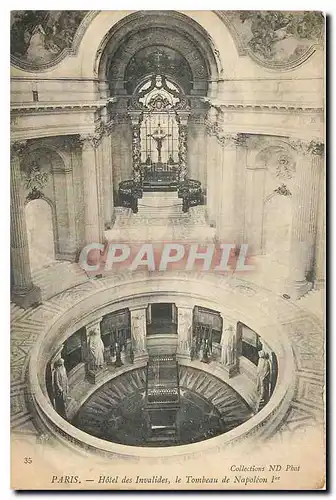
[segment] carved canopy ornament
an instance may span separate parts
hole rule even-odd
[[[139,86],[132,98],[130,104],[130,108],[139,109],[151,112],[157,112],[166,111],[174,109],[178,110],[180,109],[188,109],[188,103],[186,97],[174,83],[167,79],[164,75],[157,74],[155,75],[151,75],[147,81]]]

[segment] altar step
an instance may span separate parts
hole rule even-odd
[[[144,192],[142,198],[138,200],[138,216],[153,219],[168,219],[178,217],[187,217],[188,215],[183,213],[182,208],[182,200],[177,195],[177,191],[173,192],[157,192],[153,193],[149,192]]]

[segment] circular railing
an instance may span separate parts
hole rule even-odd
[[[274,391],[269,401],[263,409],[244,423],[226,433],[210,439],[192,444],[160,448],[128,446],[109,442],[92,436],[78,429],[61,417],[54,409],[47,394],[45,378],[45,371],[47,363],[55,349],[78,328],[110,311],[113,305],[117,308],[143,304],[157,300],[167,300],[167,294],[170,300],[201,301],[207,306],[211,305],[218,309],[220,304],[226,303],[226,312],[230,309],[230,294],[224,289],[221,294],[218,285],[212,278],[209,283],[202,282],[202,289],[197,281],[181,275],[179,287],[176,282],[176,276],[166,277],[155,276],[151,278],[142,274],[138,280],[135,273],[133,279],[123,284],[109,280],[104,290],[97,291],[94,296],[86,297],[61,315],[51,326],[47,327],[38,338],[30,356],[28,381],[34,409],[46,428],[69,446],[74,445],[77,449],[107,455],[117,455],[121,457],[156,457],[163,460],[168,460],[179,455],[192,455],[225,447],[249,438],[253,439],[258,436],[266,437],[274,433],[285,415],[294,394],[296,369],[292,349],[285,330],[278,325],[276,335],[274,337],[274,321],[270,315],[269,325],[264,319],[258,324],[258,319],[253,326],[273,350],[278,360],[278,378]],[[244,297],[240,305],[248,305],[258,317],[260,297]],[[250,323],[242,311],[234,310],[233,313],[245,322]]]

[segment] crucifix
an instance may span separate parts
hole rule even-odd
[[[154,132],[153,134],[148,134],[148,136],[153,138],[156,143],[156,147],[158,152],[158,163],[162,163],[162,158],[161,154],[162,150],[162,144],[165,138],[171,136],[171,134],[165,134],[162,130],[160,124],[161,123],[158,123],[158,127]]]

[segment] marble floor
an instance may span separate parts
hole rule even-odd
[[[204,440],[226,432],[246,421],[253,413],[247,404],[239,394],[229,386],[211,375],[197,369],[183,366],[180,370],[180,407],[177,413],[176,422],[177,434],[168,442],[166,438],[162,443],[159,439],[152,443],[147,440],[148,432],[148,425],[145,418],[145,376],[143,367],[120,376],[101,387],[85,402],[72,420],[72,424],[84,431],[99,438],[122,444],[134,446],[166,446],[187,444]]]

